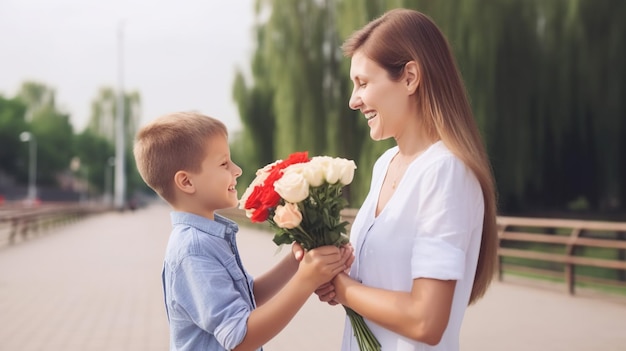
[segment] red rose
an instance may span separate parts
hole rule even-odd
[[[279,194],[274,190],[272,185],[272,189],[265,189],[266,191],[262,194],[261,199],[262,204],[265,206],[270,208],[275,207],[279,204],[281,198]]]
[[[249,219],[253,222],[261,223],[268,219],[269,214],[269,211],[267,207],[256,208]]]
[[[299,152],[293,153],[281,164],[285,165],[281,168],[283,169],[293,164],[309,162],[310,160],[308,157],[308,153],[309,152],[305,151],[303,152]]]
[[[263,192],[263,187],[261,186],[256,186],[246,201],[245,206],[246,209],[257,209],[262,204],[261,199]]]

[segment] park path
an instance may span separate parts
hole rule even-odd
[[[0,351],[62,350],[67,351],[135,350],[168,351],[168,329],[163,304],[160,277],[163,253],[170,229],[168,207],[159,203],[134,212],[113,212],[91,217],[77,223],[56,229],[36,238],[0,249]],[[495,282],[483,300],[468,309],[461,337],[461,349],[465,351],[578,350],[626,351],[626,304],[623,300],[584,296],[572,297],[553,288],[530,287],[513,282]],[[343,309],[322,304],[312,296],[302,310],[282,333],[265,346],[266,351],[304,351],[337,350],[342,332],[344,316]],[[264,271],[289,251],[278,252],[267,232],[242,226],[238,240],[244,263],[251,274],[255,275]]]

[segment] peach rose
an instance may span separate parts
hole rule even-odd
[[[292,229],[296,227],[301,223],[302,219],[302,215],[298,208],[297,204],[291,203],[287,203],[283,206],[281,205],[277,206],[273,219],[276,224],[281,228],[288,229]]]

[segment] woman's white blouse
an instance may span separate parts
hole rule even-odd
[[[428,278],[457,281],[448,325],[441,342],[433,346],[411,340],[381,327],[366,319],[366,322],[381,344],[383,351],[420,350],[459,351],[459,335],[462,321],[469,299],[475,274],[482,232],[484,205],[481,187],[471,171],[440,141],[431,146],[410,164],[392,196],[377,218],[375,212],[381,187],[390,162],[398,151],[398,146],[387,150],[377,161],[374,167],[370,191],[359,211],[351,228],[350,239],[355,251],[356,259],[349,274],[367,286],[396,291],[410,291],[414,278]],[[346,320],[342,350],[359,351],[348,317]]]

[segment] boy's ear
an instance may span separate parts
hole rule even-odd
[[[404,70],[403,80],[406,84],[408,94],[411,95],[416,91],[420,83],[421,73],[419,65],[414,61],[410,61],[406,63]]]
[[[189,174],[185,171],[179,171],[175,173],[174,178],[174,182],[176,187],[183,192],[189,194],[193,194],[196,190],[192,180]]]

